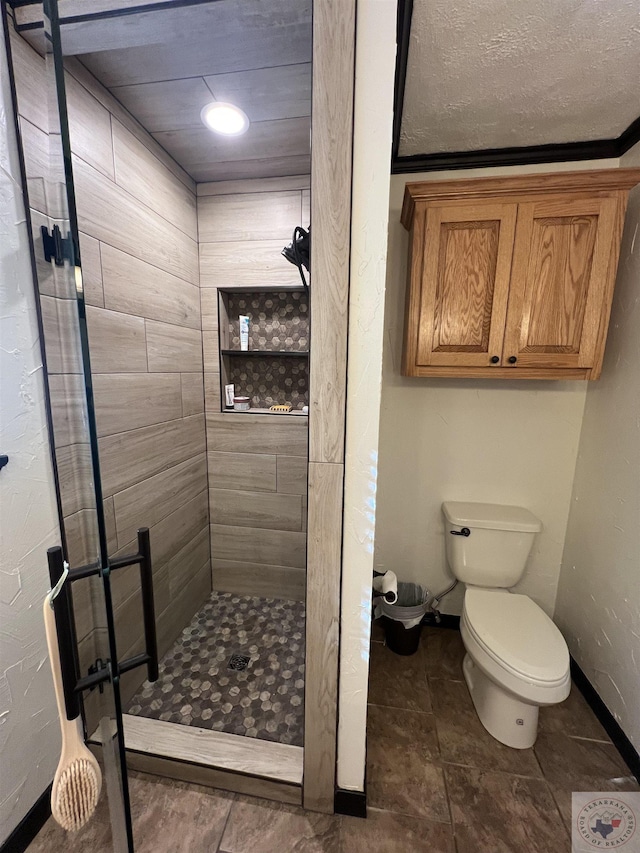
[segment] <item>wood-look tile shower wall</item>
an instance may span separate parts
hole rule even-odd
[[[98,436],[110,556],[136,551],[136,528],[150,526],[159,645],[163,654],[207,597],[211,588],[202,354],[195,184],[77,61],[70,60],[66,80]],[[72,566],[91,558],[90,538],[92,498],[90,460],[82,418],[82,370],[74,340],[74,294],[55,289],[61,273],[43,261],[39,225],[52,223],[52,193],[46,199],[49,136],[44,61],[20,36],[11,35],[37,261],[48,282],[41,297],[53,407],[56,452],[62,485],[63,507]],[[119,657],[142,651],[142,616],[137,567],[114,575],[114,593]],[[83,661],[91,660],[92,631],[95,627],[86,590],[76,584],[76,611]],[[129,675],[125,692],[132,690],[143,677],[142,669]]]
[[[273,415],[221,412],[218,330],[218,289],[299,286],[300,280],[297,270],[279,255],[290,239],[295,225],[309,225],[309,176],[198,184],[198,214],[209,481],[213,589],[276,598],[302,600],[305,594],[307,488],[308,418],[298,415]]]

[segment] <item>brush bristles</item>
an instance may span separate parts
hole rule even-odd
[[[75,760],[62,771],[52,797],[52,813],[57,822],[65,829],[71,831],[77,831],[89,820],[97,805],[99,794],[99,783],[94,767],[88,760],[83,758]]]

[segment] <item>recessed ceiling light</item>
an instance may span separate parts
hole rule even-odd
[[[214,102],[204,107],[201,112],[201,118],[204,124],[212,130],[218,133],[229,136],[239,136],[246,132],[250,123],[248,118],[244,111],[237,107],[231,104],[219,102]]]

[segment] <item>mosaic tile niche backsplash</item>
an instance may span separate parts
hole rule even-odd
[[[308,404],[308,362],[306,357],[270,357],[260,358],[252,357],[244,358],[237,356],[229,359],[228,379],[235,387],[235,394],[250,397],[251,408],[268,408],[273,405],[287,403],[291,405],[292,409],[297,410]]]
[[[239,315],[250,316],[249,351],[276,351],[301,352],[300,357],[288,356],[243,357],[235,356],[228,358],[227,381],[234,383],[236,395],[249,396],[251,408],[268,408],[273,405],[288,403],[295,410],[301,410],[308,402],[308,370],[309,328],[308,294],[303,291],[287,292],[262,292],[227,295],[227,309],[229,320],[229,344],[231,349],[240,350],[239,325]]]
[[[308,295],[306,291],[294,291],[290,292],[263,292],[236,294],[227,293],[227,310],[229,319],[230,349],[240,349],[239,325],[239,315],[246,315],[250,316],[249,350],[266,350],[309,351],[309,322]]]

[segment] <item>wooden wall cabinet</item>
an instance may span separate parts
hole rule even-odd
[[[597,379],[601,371],[628,193],[640,180],[640,168],[406,184],[401,223],[411,232],[403,363],[403,376],[484,378]]]

